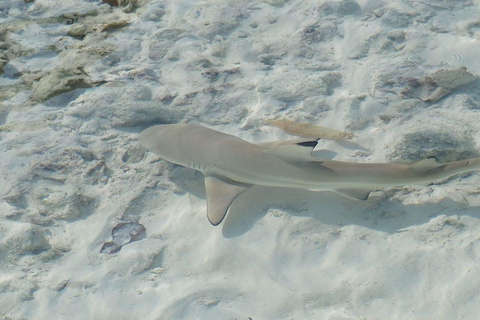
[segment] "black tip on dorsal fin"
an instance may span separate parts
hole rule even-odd
[[[317,139],[312,141],[306,141],[298,143],[297,144],[297,145],[306,147],[310,147],[314,148],[318,143]]]

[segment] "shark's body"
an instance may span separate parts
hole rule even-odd
[[[317,190],[334,190],[355,198],[366,199],[371,190],[381,187],[391,187],[403,185],[427,185],[433,182],[459,173],[480,170],[480,158],[452,162],[441,164],[432,159],[427,159],[411,165],[388,163],[351,163],[317,158],[311,155],[317,141],[305,140],[295,140],[258,145],[250,143],[234,136],[196,125],[186,124],[177,124],[173,125],[159,125],[147,129],[140,134],[139,140],[143,145],[169,162],[189,167],[204,173],[206,179],[207,207],[207,216],[212,225],[218,225],[223,219],[231,203],[239,194],[252,185],[298,188]]]

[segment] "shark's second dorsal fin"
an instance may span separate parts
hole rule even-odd
[[[419,162],[414,163],[410,166],[413,172],[420,175],[426,174],[430,174],[444,170],[444,168],[449,164],[447,163],[439,163],[435,157],[430,157],[423,160],[417,161]]]
[[[421,170],[431,169],[436,167],[440,164],[435,157],[428,157],[428,158],[421,160],[412,164],[411,167],[412,168],[416,170],[423,171]]]
[[[412,166],[429,166],[439,164],[436,157],[434,157],[432,156],[414,163]]]
[[[222,222],[232,202],[236,197],[251,185],[241,184],[233,182],[229,183],[229,180],[206,175],[205,181],[207,204],[207,218],[212,225],[216,226]]]

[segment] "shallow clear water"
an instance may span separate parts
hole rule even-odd
[[[480,95],[478,83],[479,6],[476,1],[383,1],[379,0],[309,1],[144,1],[115,8],[97,1],[0,1],[0,284],[0,318],[11,319],[317,319],[446,319],[473,318],[478,313],[479,255],[478,176],[465,174],[428,187],[405,187],[375,191],[367,201],[357,201],[335,193],[283,188],[253,187],[235,199],[224,222],[216,228],[207,223],[203,174],[167,163],[143,147],[137,140],[138,133],[155,124],[186,122],[200,124],[255,143],[295,138],[265,123],[266,119],[286,119],[320,125],[356,135],[351,143],[322,140],[317,148],[339,160],[358,162],[412,162],[435,155],[442,162],[478,156]],[[122,249],[102,253],[102,247],[109,242]]]

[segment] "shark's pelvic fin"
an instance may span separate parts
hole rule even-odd
[[[229,183],[227,179],[221,180],[223,179],[211,176],[206,176],[205,181],[207,204],[207,218],[212,225],[216,226],[222,222],[232,202],[236,197],[251,185],[240,184],[234,183],[236,182]]]
[[[347,196],[353,198],[360,200],[367,200],[369,196],[369,194],[374,190],[366,189],[335,189],[337,192]]]

